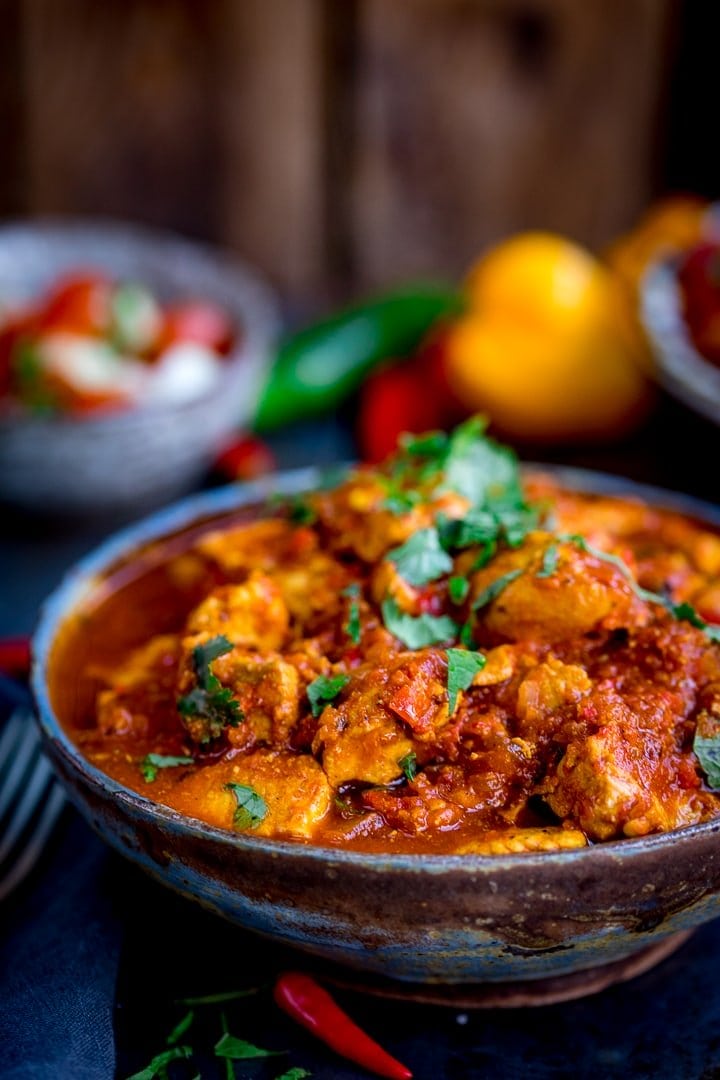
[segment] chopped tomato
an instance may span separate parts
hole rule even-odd
[[[225,312],[217,305],[204,301],[191,301],[171,306],[165,308],[163,323],[155,351],[157,356],[174,343],[191,342],[204,345],[218,353],[227,354],[232,346],[236,335],[232,322]]]
[[[37,318],[38,329],[42,332],[49,330],[69,332],[94,336],[102,336],[108,329],[110,317],[111,284],[98,273],[65,277],[51,291]]]
[[[273,453],[265,443],[254,437],[244,437],[229,445],[216,459],[214,467],[215,471],[233,481],[247,481],[255,479],[273,471],[276,467],[276,463]]]

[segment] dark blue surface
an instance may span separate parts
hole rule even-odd
[[[105,849],[72,810],[67,811],[43,863],[25,887],[0,912],[0,1077],[10,1080],[111,1080],[116,1053],[120,1078],[147,1063],[183,1011],[175,999],[245,985],[262,987],[258,994],[226,1008],[231,1032],[262,1046],[289,1050],[288,1056],[237,1069],[236,1076],[268,1080],[294,1064],[311,1070],[315,1080],[358,1080],[367,1074],[343,1063],[284,1017],[270,1002],[266,988],[275,970],[288,962],[287,955],[222,923],[143,878]],[[704,1080],[720,1077],[720,920],[698,931],[678,953],[644,976],[585,1000],[531,1010],[491,1010],[472,1013],[384,1002],[345,993],[337,996],[359,1021],[423,1079],[546,1080],[550,1078]],[[120,523],[107,521],[80,525],[22,518],[5,510],[0,517],[0,635],[26,632],[34,625],[37,607],[69,564]],[[707,463],[716,459],[717,430],[693,417],[672,410],[661,413],[645,441],[580,455],[556,455],[562,461],[613,471],[720,501],[716,473]],[[352,447],[340,424],[286,433],[274,442],[283,468],[352,457]],[[210,1046],[219,1034],[217,1009],[198,1017],[197,1045]],[[201,1075],[207,1080],[225,1075],[210,1056]],[[192,1078],[194,1071],[180,1066],[171,1076]]]

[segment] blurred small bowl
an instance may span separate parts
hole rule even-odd
[[[673,258],[651,265],[642,280],[640,294],[640,310],[642,322],[654,354],[658,381],[667,391],[693,410],[715,422],[720,424],[720,369],[702,356],[693,343],[683,313],[683,300],[677,273],[677,259]]]
[[[241,262],[167,232],[115,222],[95,221],[75,223],[43,220],[0,227],[0,297],[15,304],[40,296],[58,277],[71,271],[98,268],[114,278],[138,280],[149,287],[164,302],[185,299],[206,299],[221,305],[238,327],[238,342],[223,364],[223,373],[209,392],[181,404],[149,404],[97,417],[37,416],[27,413],[0,416],[0,499],[42,511],[90,514],[150,508],[190,489],[207,469],[222,443],[251,419],[269,366],[278,323],[275,299],[266,285]]]

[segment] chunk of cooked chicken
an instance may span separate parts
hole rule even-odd
[[[585,551],[570,541],[558,543],[549,533],[535,532],[518,548],[502,552],[489,565],[472,575],[470,596],[472,605],[483,604],[477,612],[479,630],[487,630],[490,635],[512,641],[533,640],[552,644],[595,631],[644,625],[650,618],[649,606],[638,598],[626,576],[615,566]],[[547,573],[543,566],[544,555],[552,544],[556,554],[556,565]],[[491,593],[487,603],[481,603],[489,588]]]
[[[158,635],[132,652],[125,662],[111,672],[102,672],[103,677],[112,684],[110,688],[99,691],[97,702],[97,723],[101,734],[139,737],[154,736],[175,726],[176,717],[167,714],[167,699],[174,689],[180,655],[180,639],[175,635]]]
[[[326,777],[317,762],[311,757],[284,751],[259,748],[249,753],[228,757],[215,764],[206,766],[178,782],[172,793],[172,804],[185,813],[220,827],[233,829],[239,802],[228,784],[236,784],[250,788],[262,799],[267,812],[255,825],[244,829],[254,835],[310,839],[331,805],[331,793]]]
[[[190,613],[186,624],[188,637],[183,644],[189,653],[198,642],[223,634],[233,645],[272,651],[279,649],[286,639],[289,625],[289,614],[278,583],[272,578],[259,572],[253,572],[245,583],[223,585],[216,588]]]
[[[265,741],[281,747],[287,744],[292,729],[298,720],[300,699],[300,679],[297,667],[278,655],[260,655],[236,648],[213,661],[213,672],[223,685],[229,688],[240,706],[245,720],[241,724],[228,730],[227,735],[232,745],[245,746],[248,741]]]
[[[520,684],[517,701],[517,714],[522,735],[532,739],[552,731],[562,722],[561,709],[573,705],[592,690],[592,683],[585,669],[575,664],[565,664],[551,654],[546,660],[531,669]]]
[[[268,572],[287,559],[303,557],[310,551],[317,549],[318,539],[311,530],[294,526],[291,522],[281,518],[271,518],[258,521],[247,522],[231,528],[214,530],[203,535],[196,542],[196,550],[214,561],[226,571],[235,574],[239,571],[259,570]]]

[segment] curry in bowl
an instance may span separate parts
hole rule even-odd
[[[371,852],[485,854],[553,851],[657,833],[715,818],[720,809],[720,621],[720,537],[686,516],[629,499],[571,492],[539,472],[522,478],[514,454],[489,439],[474,419],[452,433],[406,438],[395,455],[378,468],[355,468],[337,485],[253,512],[239,511],[156,542],[113,568],[61,628],[50,659],[50,690],[56,713],[89,762],[134,791],[210,825],[268,838]]]

